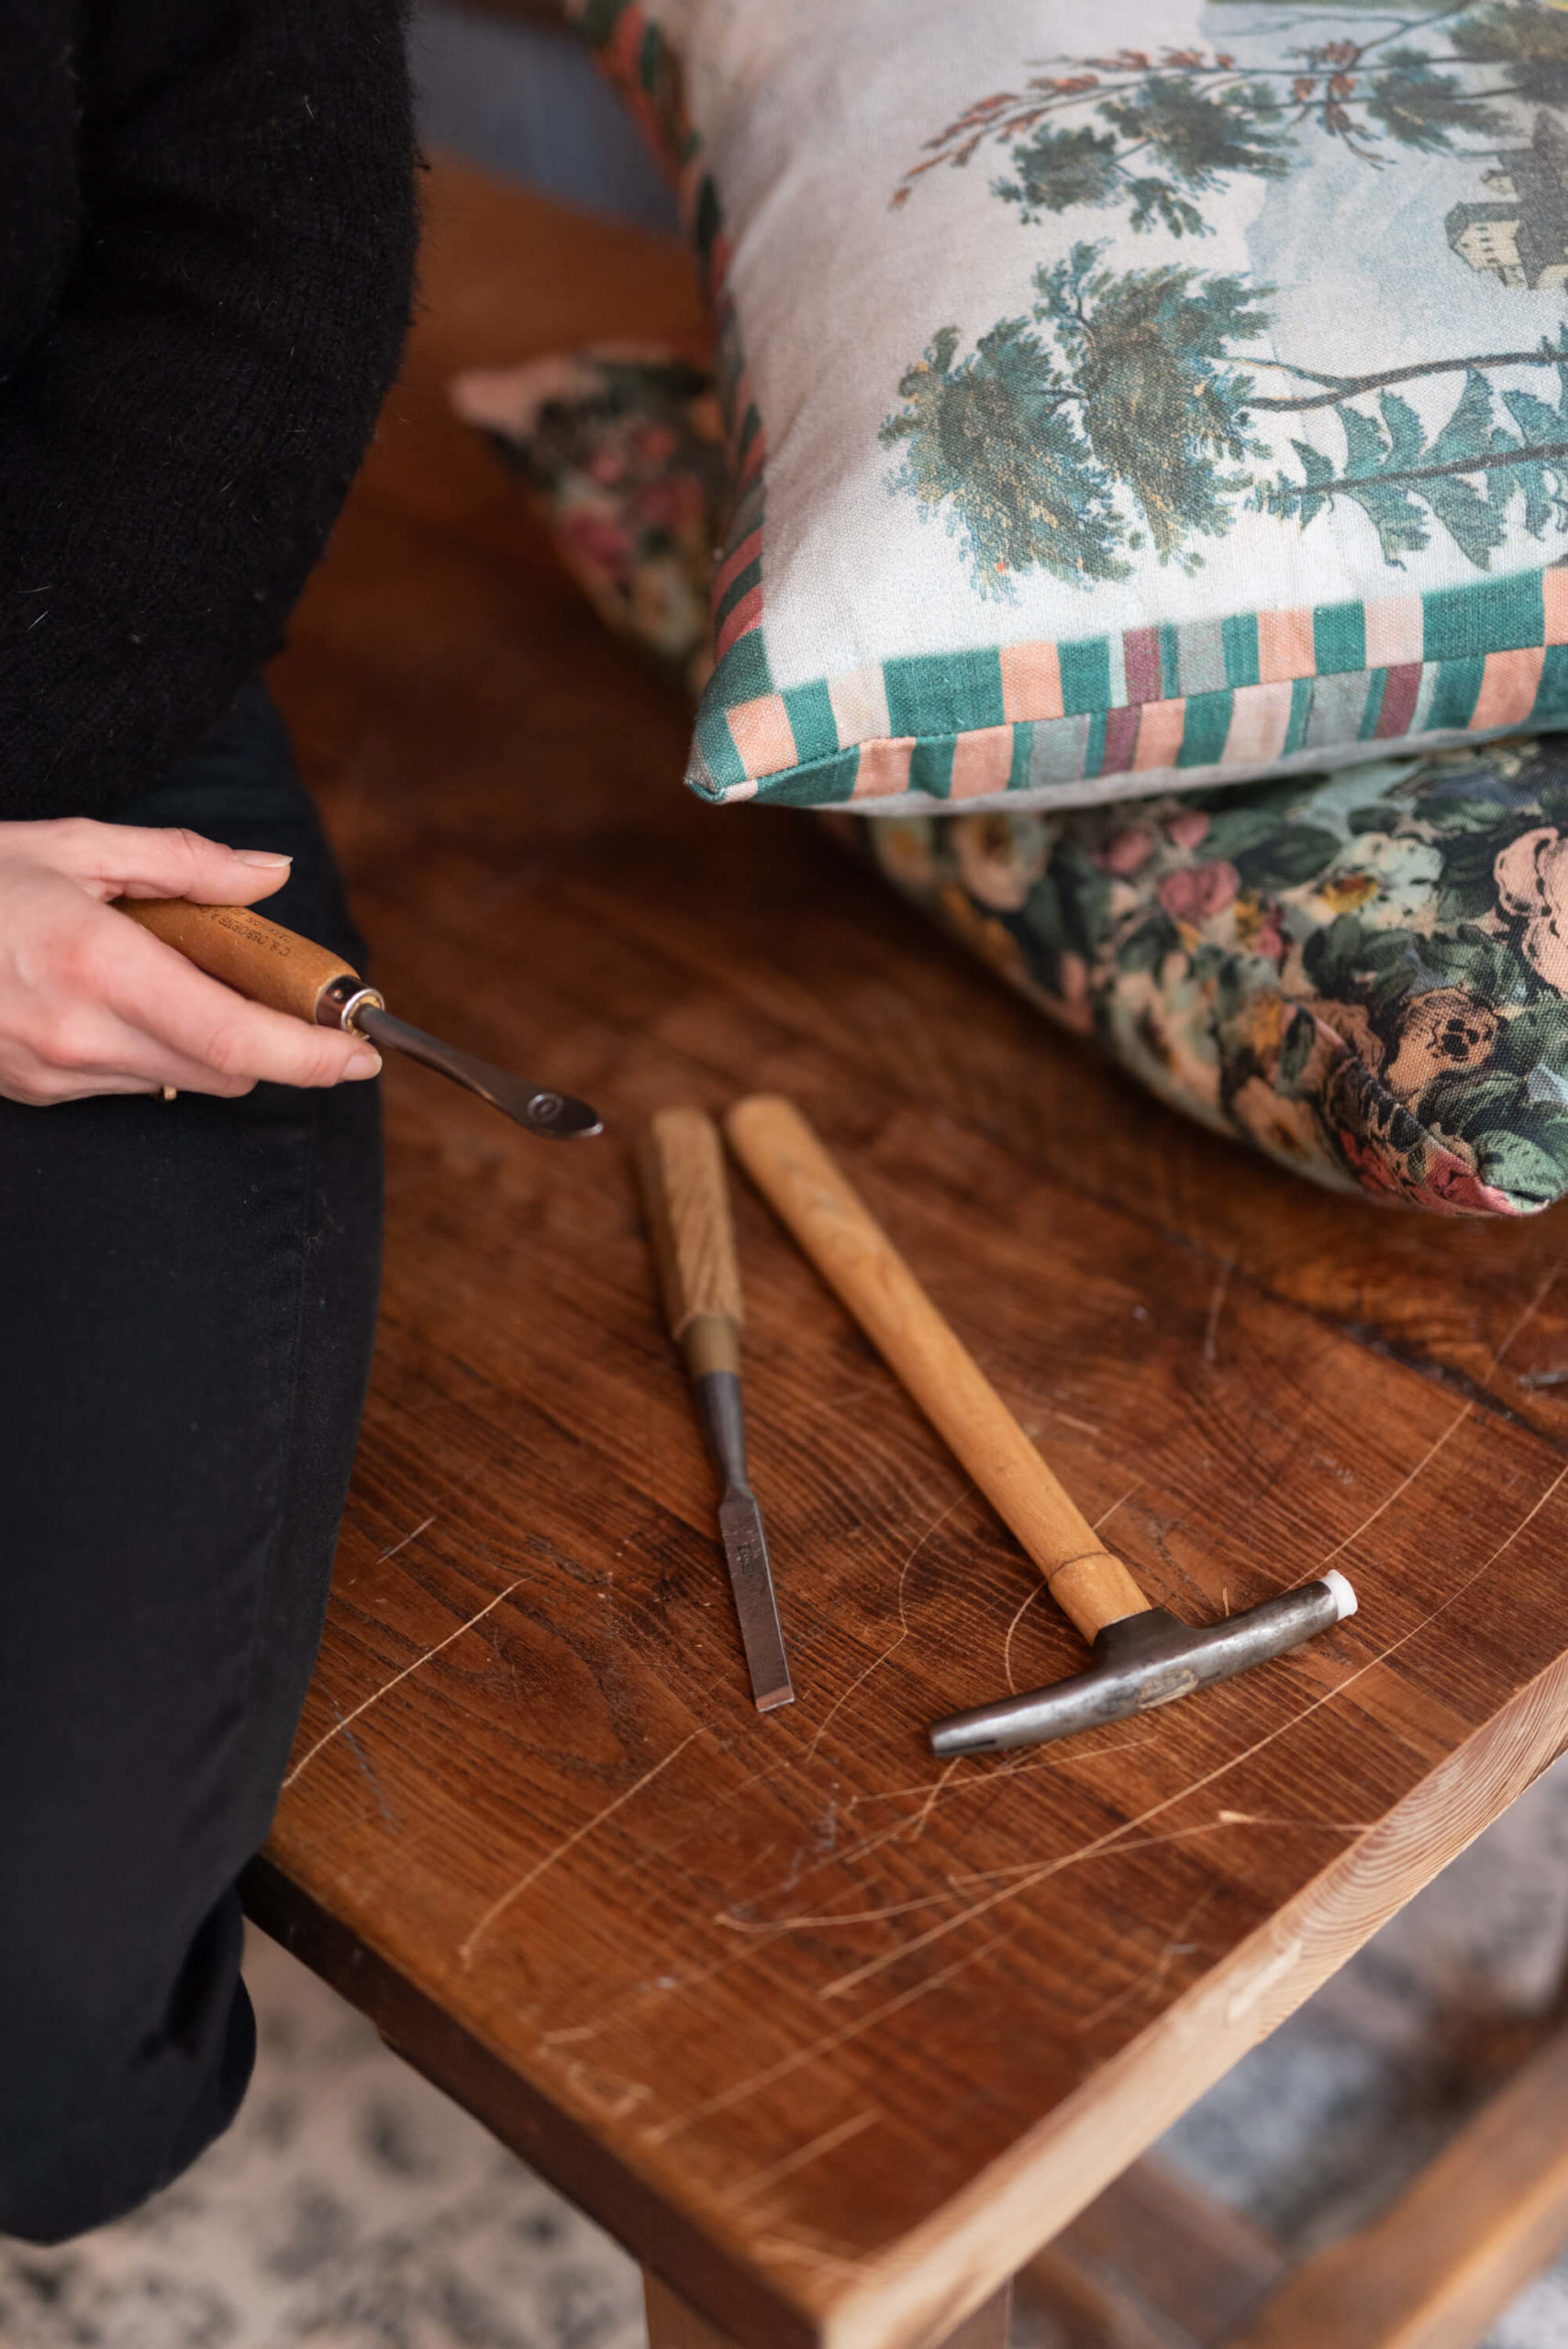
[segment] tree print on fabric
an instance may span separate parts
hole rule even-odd
[[[1191,198],[1219,187],[1227,173],[1279,180],[1288,172],[1284,110],[1265,80],[1210,95],[1185,71],[1176,75],[1153,74],[1102,101],[1094,109],[1109,128],[1057,129],[1047,123],[1010,150],[1016,178],[995,183],[995,193],[1018,206],[1026,224],[1082,204],[1104,209],[1125,199],[1136,230],[1161,224],[1175,235],[1207,233],[1201,212]],[[1140,157],[1163,169],[1140,170]]]
[[[1406,152],[1483,152],[1508,129],[1507,100],[1551,107],[1568,106],[1568,15],[1533,0],[1490,0],[1474,7],[1462,5],[1381,21],[1377,31],[1349,32],[1251,61],[1220,48],[1168,48],[1158,57],[1126,48],[1108,57],[1047,61],[1073,70],[1031,73],[1019,89],[987,94],[934,136],[893,194],[894,207],[905,206],[922,176],[941,167],[965,168],[984,150],[998,153],[1011,173],[991,184],[1027,224],[1078,207],[1126,207],[1135,231],[1162,227],[1176,237],[1209,234],[1199,202],[1236,176],[1278,181],[1303,161],[1312,139],[1335,139],[1377,169]]]
[[[984,592],[1002,593],[1009,574],[1034,568],[1082,583],[1127,577],[1129,567],[1116,552],[1125,532],[1115,504],[1115,484],[1098,462],[1084,428],[1082,395],[1067,383],[1048,345],[1020,318],[1001,321],[960,362],[956,327],[939,330],[924,358],[905,373],[898,387],[906,406],[880,428],[884,445],[905,450],[897,479],[929,513],[946,509],[948,527],[962,533],[977,583]]]
[[[1568,1193],[1568,749],[1524,739],[1206,791],[1157,794],[1096,808],[966,811],[955,802],[939,815],[859,818],[837,808],[821,820],[858,843],[893,885],[1052,1017],[1097,1042],[1169,1104],[1320,1182],[1445,1214],[1529,1214]],[[712,388],[672,355],[649,352],[631,367],[595,351],[461,380],[459,411],[507,436],[507,454],[548,496],[560,545],[575,570],[582,481],[596,484],[602,518],[624,524],[627,627],[664,655],[663,549],[643,524],[646,469],[633,460]],[[715,533],[682,535],[693,614],[706,607]],[[680,457],[705,504],[713,426],[705,419]],[[654,595],[637,592],[639,573],[661,573]]]
[[[1161,560],[1192,564],[1191,540],[1222,535],[1251,475],[1219,469],[1264,453],[1244,427],[1252,378],[1233,363],[1230,344],[1255,337],[1267,322],[1242,280],[1173,267],[1119,273],[1097,268],[1105,247],[1083,243],[1064,262],[1036,271],[1034,320],[1004,319],[959,360],[957,328],[944,328],[898,385],[905,406],[881,427],[884,445],[905,451],[896,481],[962,534],[978,585],[992,595],[1006,595],[1012,574],[1036,568],[1084,584],[1129,575],[1118,550],[1152,546]]]
[[[961,537],[980,591],[1006,598],[1014,575],[1038,570],[1083,584],[1129,575],[1123,549],[1194,569],[1203,562],[1199,540],[1222,537],[1243,507],[1306,527],[1343,499],[1371,520],[1385,562],[1397,569],[1441,529],[1477,568],[1487,569],[1515,515],[1532,538],[1568,529],[1568,328],[1534,348],[1429,361],[1354,378],[1336,377],[1237,349],[1266,330],[1272,287],[1178,266],[1119,273],[1099,267],[1106,246],[1083,243],[1064,261],[1035,271],[1033,319],[1004,319],[961,359],[957,328],[945,327],[897,385],[904,405],[881,426],[883,444],[904,454],[894,482]],[[1244,468],[1267,454],[1256,419],[1331,409],[1345,448],[1338,462],[1302,439],[1290,441],[1298,470],[1262,474]],[[1394,386],[1445,373],[1464,379],[1446,420],[1433,432]],[[1551,369],[1556,401],[1514,387],[1496,395],[1485,371],[1505,367]],[[1311,389],[1261,389],[1262,372],[1309,383]]]
[[[1390,568],[1445,540],[1482,571],[1518,528],[1533,540],[1568,532],[1568,328],[1529,347],[1462,352],[1347,376],[1259,347],[1271,338],[1273,286],[1177,266],[1119,272],[1103,265],[1107,243],[1076,242],[1067,261],[1034,270],[1032,314],[998,321],[964,353],[960,328],[945,325],[903,378],[880,437],[903,458],[893,482],[958,536],[981,592],[1006,598],[1017,578],[1037,569],[1081,584],[1126,577],[1140,549],[1191,572],[1244,509],[1300,529],[1346,506],[1363,514]],[[1236,49],[1168,49],[1159,60],[1129,49],[980,99],[936,138],[894,196],[901,206],[923,173],[1000,150],[1016,174],[991,186],[1028,223],[1067,211],[1124,209],[1130,228],[1187,239],[1207,232],[1201,201],[1239,175],[1277,182],[1307,161],[1312,139],[1333,138],[1378,169],[1403,151],[1491,156],[1496,200],[1454,205],[1443,224],[1455,254],[1508,284],[1568,291],[1568,133],[1550,109],[1568,106],[1568,11],[1525,0],[1462,1],[1421,17],[1367,11],[1352,28],[1251,62],[1236,53],[1260,33],[1239,31]],[[1279,421],[1328,412],[1334,432],[1277,438]],[[1440,413],[1412,395],[1418,382],[1456,378]],[[1501,371],[1549,370],[1539,388],[1497,382]],[[1281,23],[1304,30],[1323,19],[1282,4]]]
[[[1424,550],[1436,522],[1477,568],[1489,569],[1491,553],[1503,544],[1514,500],[1522,499],[1522,524],[1532,538],[1568,528],[1568,334],[1534,355],[1506,354],[1502,362],[1451,362],[1468,371],[1451,416],[1432,436],[1410,404],[1388,390],[1379,394],[1373,415],[1336,399],[1332,408],[1345,438],[1345,457],[1338,466],[1304,440],[1292,440],[1302,478],[1282,473],[1258,484],[1251,502],[1262,510],[1306,526],[1340,497],[1353,501],[1373,524],[1385,562],[1401,568],[1403,556]],[[1484,363],[1556,363],[1557,405],[1524,390],[1507,389],[1498,398],[1481,369]]]

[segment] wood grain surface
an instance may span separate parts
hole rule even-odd
[[[600,337],[702,338],[686,264],[673,248],[441,168],[431,177],[423,308],[406,373],[275,681],[342,853],[392,1009],[595,1100],[610,1123],[603,1142],[550,1150],[418,1069],[388,1066],[389,1237],[383,1332],[320,1662],[253,1906],[413,2057],[606,2224],[717,2328],[751,2343],[910,2349],[942,2339],[1529,1781],[1568,1739],[1568,1219],[1507,1227],[1423,1222],[1320,1195],[1163,1111],[927,929],[803,817],[701,807],[680,789],[688,717],[676,695],[600,630],[487,451],[445,412],[445,375]],[[1026,1558],[758,1197],[736,1179],[751,1451],[800,1694],[787,1712],[753,1710],[712,1523],[712,1475],[661,1312],[633,1167],[632,1136],[659,1108],[770,1089],[796,1097],[1067,1489],[1156,1601],[1206,1620],[1339,1564],[1360,1592],[1361,1613],[1284,1659],[1159,1714],[1017,1759],[933,1766],[922,1741],[931,1718],[1073,1670],[1084,1653]]]

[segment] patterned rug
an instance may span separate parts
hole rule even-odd
[[[0,2243],[0,2343],[4,2349],[642,2349],[638,2270],[610,2241],[381,2044],[368,2024],[277,1947],[254,1936],[247,1969],[262,2027],[254,2089],[236,2128],[187,2177],[130,2219],[56,2251]],[[1514,2025],[1552,2003],[1568,1954],[1568,1763],[1543,1780],[1272,2039],[1253,2053],[1173,2131],[1162,2150],[1297,2251],[1307,2251],[1367,2216],[1423,2163],[1471,2105]],[[1568,2349],[1568,2260],[1526,2290],[1493,2332],[1488,2349]],[[1015,2349],[1051,2349],[1050,2323],[1020,2309]]]

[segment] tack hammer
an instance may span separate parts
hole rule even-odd
[[[939,1756],[984,1753],[1042,1742],[1158,1707],[1284,1653],[1356,1610],[1354,1590],[1337,1570],[1214,1626],[1195,1630],[1146,1599],[1126,1565],[1106,1549],[795,1108],[779,1097],[753,1097],[734,1106],[725,1121],[730,1143],[753,1180],[1044,1575],[1052,1598],[1093,1647],[1090,1668],[1056,1685],[950,1717],[931,1727],[930,1746]]]

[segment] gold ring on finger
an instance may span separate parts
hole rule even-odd
[[[175,1100],[178,1097],[177,1089],[174,1085],[165,1083],[160,1086],[160,1097],[162,1101],[169,1102]]]

